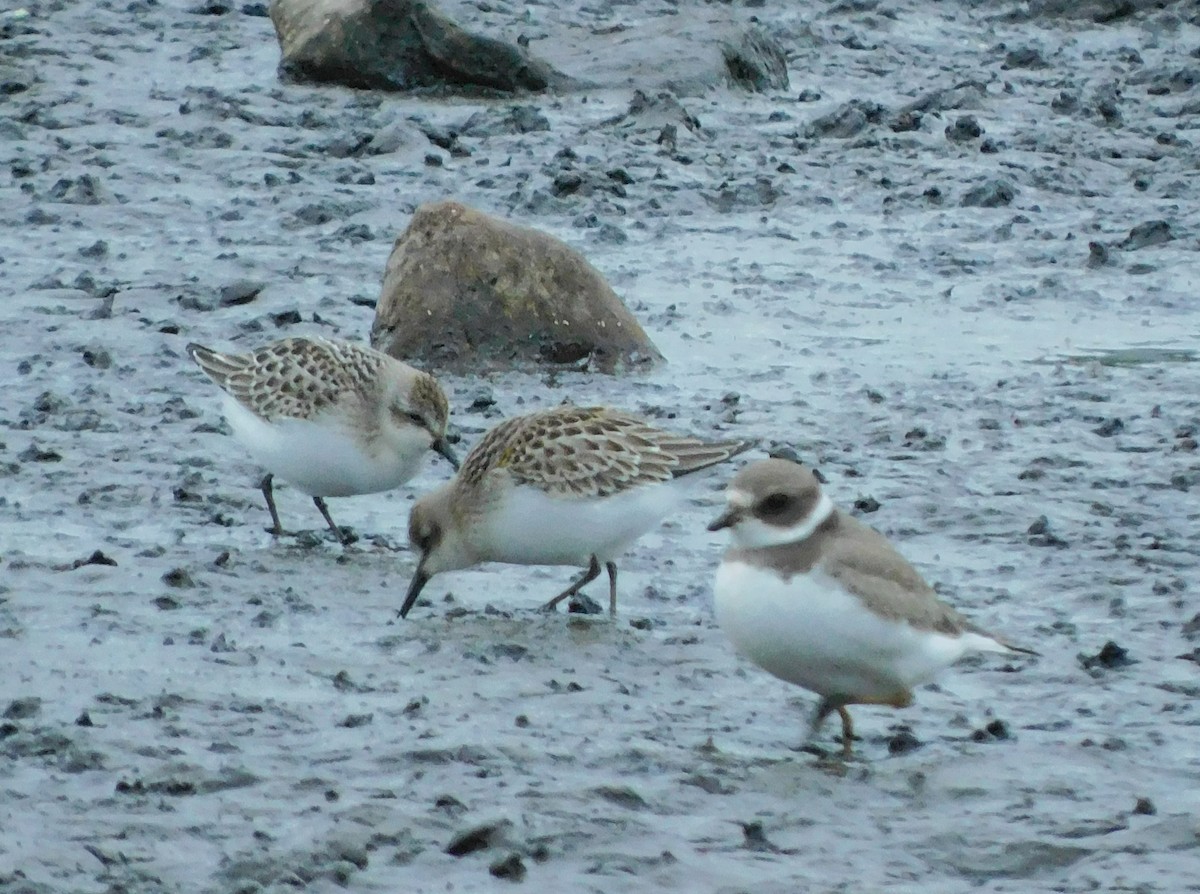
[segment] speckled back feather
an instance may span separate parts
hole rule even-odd
[[[464,459],[459,478],[468,486],[479,486],[489,474],[501,468],[518,483],[531,485],[556,496],[581,498],[609,496],[637,486],[667,481],[725,460],[753,446],[751,441],[708,442],[659,430],[635,415],[602,407],[562,406],[509,419],[490,430]]]
[[[280,418],[307,419],[318,415],[347,396],[364,397],[378,385],[379,371],[388,358],[376,351],[345,342],[336,342],[314,337],[289,337],[250,353],[234,355],[217,352],[194,343],[187,346],[189,355],[213,381],[251,411],[267,421]]]

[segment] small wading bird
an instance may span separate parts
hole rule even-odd
[[[405,617],[432,575],[488,562],[586,566],[586,572],[543,607],[550,610],[599,576],[602,564],[609,574],[609,613],[616,613],[617,558],[635,541],[681,504],[685,492],[677,479],[726,460],[754,445],[743,440],[711,442],[659,430],[637,416],[609,408],[564,406],[507,419],[488,432],[467,456],[456,478],[416,502],[409,520],[409,539],[421,556],[399,616]]]
[[[974,650],[1037,655],[986,632],[937,599],[937,594],[881,534],[835,508],[811,470],[801,465],[776,458],[752,464],[734,477],[727,489],[727,509],[709,525],[710,532],[729,527],[733,541],[718,570],[715,585],[716,619],[738,651],[773,675],[822,696],[808,731],[811,740],[826,717],[836,710],[841,718],[845,754],[852,750],[853,727],[847,705],[872,704],[906,707],[913,702],[912,689]]]
[[[280,340],[249,354],[224,354],[193,343],[186,350],[206,375],[224,391],[224,414],[234,434],[267,473],[260,484],[273,522],[272,535],[284,534],[273,497],[273,477],[277,475],[310,496],[336,538],[344,544],[351,541],[334,522],[323,499],[384,491],[398,486],[417,474],[427,450],[437,451],[457,469],[457,461],[445,438],[449,407],[444,392],[433,377],[372,348],[316,337],[293,337]]]

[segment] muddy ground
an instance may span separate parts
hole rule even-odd
[[[522,882],[545,891],[1200,891],[1200,763],[1197,650],[1198,211],[1200,28],[1189,3],[1097,23],[999,2],[631,3],[450,5],[465,23],[516,39],[599,86],[568,95],[511,101],[406,97],[280,84],[272,25],[259,4],[30,2],[0,18],[0,788],[0,892],[478,891]],[[221,425],[218,396],[182,352],[187,341],[246,348],[294,332],[365,339],[389,247],[418,203],[448,197],[552,232],[587,254],[635,311],[670,362],[645,377],[616,379],[575,372],[448,380],[462,450],[502,416],[568,399],[634,408],[682,430],[758,437],[819,465],[835,498],[886,532],[965,613],[1042,653],[1036,662],[965,661],[904,712],[859,708],[858,758],[847,763],[795,750],[813,700],[738,659],[712,621],[710,581],[724,541],[704,530],[729,469],[702,483],[693,506],[638,544],[624,561],[619,619],[538,615],[535,608],[570,576],[566,569],[494,567],[436,578],[406,623],[394,617],[414,562],[402,542],[411,497],[448,474],[440,461],[397,492],[330,502],[362,539],[349,550],[332,543],[307,497],[279,486],[280,513],[301,536],[272,541],[253,466]],[[636,85],[655,93],[721,23],[755,16],[789,52],[791,89],[761,96],[720,88],[678,97],[685,110],[626,115]],[[677,49],[655,56],[638,51],[638,29],[673,40]]]

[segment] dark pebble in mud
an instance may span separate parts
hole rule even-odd
[[[1083,669],[1088,670],[1096,668],[1105,669],[1114,669],[1128,666],[1133,664],[1137,661],[1128,657],[1128,651],[1112,641],[1108,641],[1097,654],[1090,656],[1080,654],[1078,658]]]
[[[881,507],[881,502],[870,496],[857,498],[853,505],[854,509],[859,513],[868,514],[878,511]]]
[[[568,607],[568,612],[575,614],[597,615],[603,613],[603,608],[594,600],[582,593],[578,593],[569,600]]]
[[[972,740],[976,742],[990,742],[1010,740],[1012,737],[1009,727],[1004,721],[996,719],[990,722],[982,729],[975,730],[972,734]]]
[[[36,697],[30,697],[16,699],[10,702],[2,715],[5,719],[12,720],[28,719],[36,716],[41,712],[42,700]]]
[[[1133,812],[1136,815],[1153,816],[1157,814],[1157,809],[1151,799],[1144,797],[1140,797],[1136,800]]]
[[[767,840],[761,820],[741,824],[743,835],[743,847],[749,850],[772,853],[778,852],[778,847]]]
[[[1151,220],[1133,227],[1126,238],[1119,244],[1121,248],[1128,250],[1135,250],[1167,243],[1175,238],[1167,221],[1163,220]]]
[[[175,568],[165,573],[162,577],[163,582],[168,586],[176,588],[191,588],[195,586],[194,581],[188,572],[182,568]]]
[[[519,854],[511,852],[509,855],[494,862],[489,866],[489,872],[492,876],[515,882],[523,881],[527,871],[525,866]]]
[[[89,565],[116,566],[119,565],[115,560],[109,557],[99,550],[95,550],[91,555],[84,559],[77,559],[72,564],[73,569]]]
[[[923,745],[906,725],[897,728],[888,741],[888,748],[889,754],[897,755],[904,754],[917,750]]]
[[[502,839],[511,824],[507,820],[479,825],[455,835],[445,849],[445,853],[457,857],[462,857],[491,847]]]
[[[1101,425],[1094,429],[1093,432],[1101,437],[1111,437],[1123,431],[1125,426],[1122,420],[1114,417],[1104,421]]]

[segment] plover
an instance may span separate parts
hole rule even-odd
[[[233,432],[267,473],[260,484],[273,522],[271,534],[283,534],[273,495],[273,477],[277,475],[310,496],[334,535],[344,544],[349,540],[332,519],[324,499],[390,490],[410,479],[419,469],[425,453],[431,449],[443,455],[457,470],[458,462],[446,439],[448,401],[435,378],[374,349],[347,342],[315,337],[289,337],[246,354],[224,354],[194,343],[187,346],[188,354],[224,392],[224,414]]]
[[[617,560],[628,547],[680,504],[684,495],[677,479],[733,457],[754,445],[747,440],[709,441],[659,430],[635,415],[603,407],[583,408],[565,405],[508,419],[490,430],[468,454],[455,479],[418,500],[409,519],[409,539],[422,555],[399,614],[406,617],[428,580],[437,573],[461,569],[485,562],[587,566],[584,573],[543,608],[552,609],[598,576],[603,563],[609,575],[609,613],[616,613]]]
[[[976,651],[1037,654],[989,634],[940,601],[932,588],[881,534],[837,509],[810,469],[790,461],[772,459],[752,464],[734,477],[727,488],[727,509],[709,525],[709,531],[731,528],[732,544],[715,575],[715,612],[719,624],[741,653],[773,675],[822,696],[809,728],[810,740],[828,714],[837,711],[841,718],[845,752],[852,750],[853,727],[847,705],[874,704],[904,707],[913,702],[912,690],[966,654]]]

